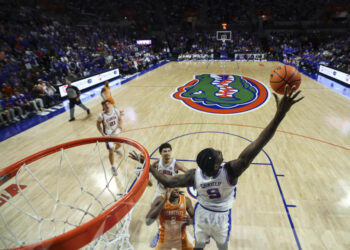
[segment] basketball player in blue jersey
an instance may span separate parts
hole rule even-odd
[[[189,170],[184,174],[172,176],[165,175],[161,173],[155,168],[151,166],[150,171],[156,179],[166,187],[184,187],[193,186],[197,191],[197,202],[193,221],[195,241],[195,249],[203,249],[212,237],[216,242],[218,249],[223,250],[228,249],[228,243],[230,231],[231,211],[235,196],[236,185],[239,177],[250,165],[253,160],[273,136],[282,120],[293,105],[303,99],[303,97],[297,98],[301,91],[296,92],[294,87],[289,94],[287,86],[281,100],[274,94],[277,106],[277,110],[273,119],[261,133],[258,138],[243,150],[237,159],[223,163],[223,156],[221,151],[210,148],[204,149],[198,153],[196,160],[198,168]]]

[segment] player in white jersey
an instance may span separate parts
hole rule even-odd
[[[159,148],[159,152],[161,156],[161,158],[153,163],[152,167],[156,168],[160,173],[170,176],[174,176],[176,174],[180,171],[184,173],[188,170],[184,167],[183,163],[176,161],[176,159],[171,157],[172,149],[171,145],[168,143],[162,143]],[[158,182],[157,185],[156,189],[156,193],[152,201],[153,202],[155,198],[156,198],[166,193],[166,189],[162,184]]]
[[[161,173],[165,175],[172,176],[176,175],[180,171],[184,173],[188,171],[189,170],[185,167],[184,167],[183,163],[176,161],[176,159],[171,157],[172,151],[172,146],[168,143],[164,143],[159,146],[160,159],[152,163],[151,166],[156,169]],[[166,193],[166,189],[162,184],[158,182],[157,185],[156,189],[156,193],[152,201],[157,197],[158,197]],[[142,163],[144,162],[144,158],[143,155],[138,155],[135,151],[130,153],[129,157],[133,159]]]
[[[208,242],[210,238],[214,239],[217,245],[220,250],[228,249],[228,243],[231,226],[231,210],[236,194],[236,185],[239,177],[250,165],[253,160],[273,136],[282,120],[293,105],[303,99],[303,97],[297,98],[301,91],[295,92],[294,86],[288,94],[288,87],[286,87],[283,98],[279,100],[278,95],[274,94],[277,106],[277,110],[273,118],[265,129],[260,134],[256,140],[254,141],[243,150],[237,159],[223,163],[223,156],[221,151],[210,148],[206,148],[198,153],[196,161],[198,165],[197,169],[192,169],[181,175],[169,176],[162,174],[155,168],[150,167],[150,171],[156,179],[167,187],[183,187],[194,186],[197,190],[198,195],[197,198],[198,201],[195,207],[194,224],[195,249],[203,249]]]
[[[120,134],[122,127],[122,120],[121,115],[118,109],[111,105],[108,100],[105,100],[101,103],[104,111],[99,114],[97,121],[97,128],[99,132],[100,132],[102,136],[117,136]],[[121,145],[120,143],[108,142],[106,145],[109,152],[109,160],[111,165],[112,173],[115,177],[117,174],[117,169],[114,165],[114,152],[121,154],[118,150]]]

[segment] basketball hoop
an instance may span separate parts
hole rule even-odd
[[[226,44],[226,40],[228,39],[225,38],[220,39],[222,40],[222,44],[225,45]]]
[[[117,137],[94,137],[69,142],[49,148],[27,157],[5,168],[0,171],[0,186],[11,184],[5,189],[10,193],[1,194],[0,215],[0,248],[11,248],[28,249],[39,248],[62,249],[78,249],[90,243],[89,248],[94,248],[100,245],[104,248],[111,245],[124,249],[133,249],[129,241],[129,235],[128,231],[133,208],[143,193],[148,183],[150,158],[146,149],[139,143],[130,139]],[[124,175],[112,176],[107,158],[108,153],[105,149],[101,150],[101,143],[112,142],[121,143],[123,156],[118,159],[118,168]],[[145,162],[143,166],[128,158],[128,153],[136,150],[145,156]],[[46,162],[58,157],[59,155],[59,164]],[[84,149],[93,147],[91,151],[86,153]]]
[[[231,41],[232,39],[232,32],[230,31],[224,30],[226,31],[217,31],[216,34],[216,38],[218,41],[222,41],[223,46],[227,41]]]

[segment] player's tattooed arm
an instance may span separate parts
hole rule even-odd
[[[194,185],[195,169],[188,170],[186,173],[173,176],[168,176],[161,173],[154,167],[150,166],[150,171],[155,178],[162,184],[166,187],[183,187],[192,186]]]

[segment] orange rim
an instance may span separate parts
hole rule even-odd
[[[63,148],[66,149],[82,145],[98,142],[116,142],[125,143],[134,147],[141,151],[146,160],[144,170],[139,179],[125,196],[114,205],[104,212],[80,226],[72,230],[52,238],[33,244],[12,249],[40,249],[44,248],[57,249],[78,249],[88,244],[88,243],[102,235],[122,219],[134,206],[140,198],[146,188],[148,183],[150,160],[148,152],[142,145],[135,141],[130,139],[118,137],[93,137],[73,141],[61,144],[41,151],[25,158],[5,168],[0,171],[0,186],[10,179],[15,176],[18,171],[24,164],[28,164],[49,155],[59,151]]]

